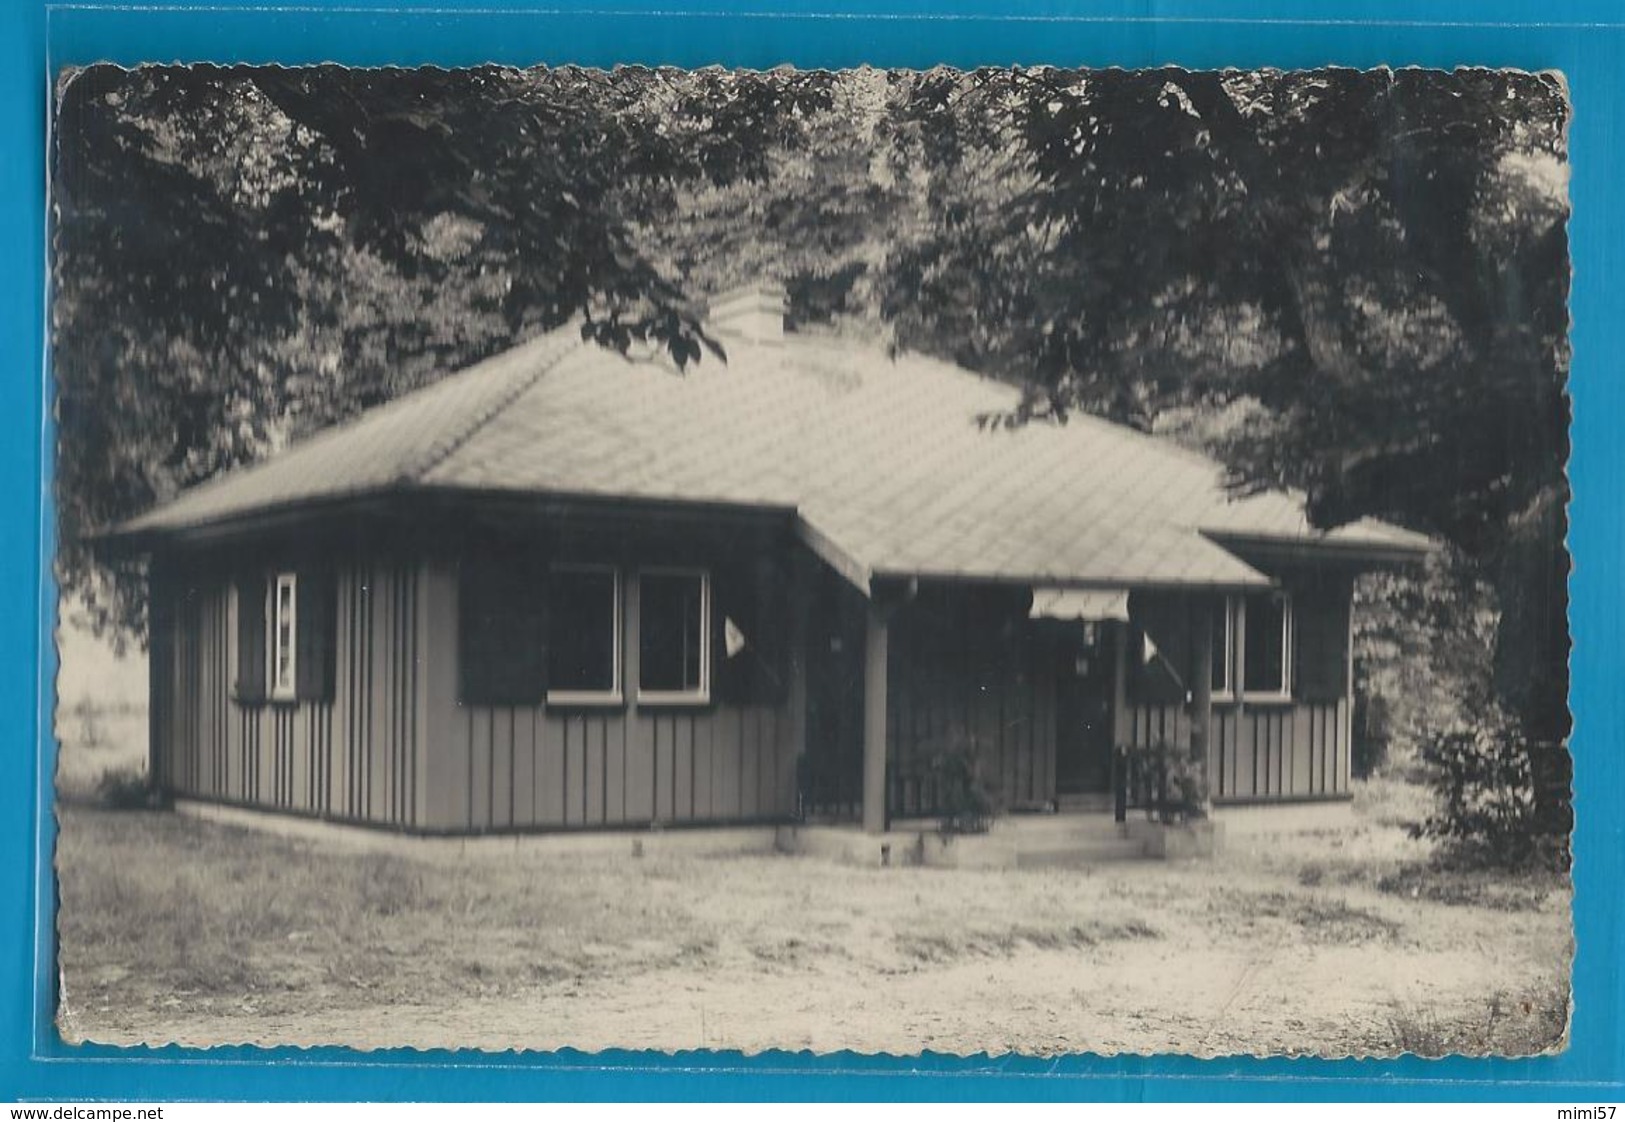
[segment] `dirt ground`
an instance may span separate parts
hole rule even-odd
[[[1569,886],[1557,877],[1448,873],[1429,866],[1427,851],[1363,797],[1366,811],[1354,828],[1233,840],[1224,858],[1195,864],[1119,863],[1078,870],[857,869],[786,856],[406,856],[347,853],[162,812],[105,810],[72,802],[59,815],[61,1027],[66,1038],[122,1044],[175,1042],[598,1050],[607,1048],[982,1053],[1393,1054],[1528,1053],[1560,1046],[1566,1031],[1571,938]]]

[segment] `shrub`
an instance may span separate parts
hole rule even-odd
[[[1436,811],[1412,832],[1452,842],[1459,853],[1472,855],[1475,864],[1522,865],[1538,859],[1567,861],[1539,818],[1532,762],[1532,745],[1515,722],[1494,702],[1480,706],[1478,720],[1460,719],[1422,739],[1421,756],[1432,772],[1437,802]]]
[[[1392,722],[1389,701],[1384,697],[1356,688],[1352,720],[1351,768],[1356,778],[1368,778],[1386,762],[1392,737]]]
[[[975,741],[957,738],[931,754],[926,762],[926,775],[936,795],[940,831],[945,834],[985,833],[999,810],[996,789],[984,778]]]
[[[1163,741],[1147,746],[1132,746],[1123,751],[1129,772],[1127,779],[1129,804],[1144,808],[1148,817],[1164,823],[1182,822],[1205,818],[1207,813],[1208,787],[1206,768],[1203,762],[1192,758],[1189,751]]]
[[[100,718],[99,707],[93,702],[86,698],[81,700],[74,706],[73,711],[79,722],[79,742],[85,748],[93,750],[103,747],[105,737]]]
[[[98,781],[96,791],[98,800],[106,807],[119,810],[146,809],[158,806],[161,800],[161,795],[145,772],[127,768],[108,770]]]

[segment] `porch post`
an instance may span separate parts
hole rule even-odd
[[[887,793],[886,789],[889,621],[888,607],[871,598],[867,603],[863,704],[863,828],[866,833],[882,834],[887,828]]]
[[[792,787],[788,794],[790,806],[797,819],[802,817],[804,792],[802,788],[806,764],[804,758],[808,750],[807,729],[809,706],[808,668],[809,658],[809,600],[812,575],[808,556],[799,548],[792,553],[789,578],[790,634],[789,682],[787,702],[790,722],[790,737],[786,749],[789,759],[781,774],[791,776]]]
[[[1114,626],[1112,694],[1111,699],[1111,717],[1113,749],[1127,746],[1131,735],[1130,719],[1127,696],[1127,677],[1128,649],[1132,637],[1129,622],[1117,621]]]
[[[1193,658],[1191,753],[1192,759],[1207,768],[1213,709],[1212,703],[1213,627],[1211,605],[1206,597],[1196,597],[1197,609],[1192,630]]]

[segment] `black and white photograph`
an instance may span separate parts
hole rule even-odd
[[[49,339],[56,441],[56,1028],[68,1043],[996,1055],[1527,1056],[1566,1048],[1573,958],[1568,596],[1568,96],[1562,74],[1509,70],[394,68],[96,65],[57,75],[51,122]]]

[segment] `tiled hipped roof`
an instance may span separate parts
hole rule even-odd
[[[715,504],[794,512],[807,539],[859,576],[915,576],[1053,584],[1249,586],[1269,580],[1212,539],[1216,536],[1389,554],[1423,551],[1426,538],[1368,521],[1325,534],[1310,528],[1296,499],[1275,492],[1233,500],[1215,463],[1158,439],[1090,417],[1009,429],[981,427],[976,418],[1010,410],[1019,392],[948,364],[917,356],[888,357],[874,349],[824,337],[786,334],[781,342],[731,344],[728,364],[708,360],[680,375],[658,359],[628,358],[583,342],[570,324],[301,443],[259,465],[231,472],[117,528],[116,535],[157,535],[320,500],[402,489],[499,492]]]

